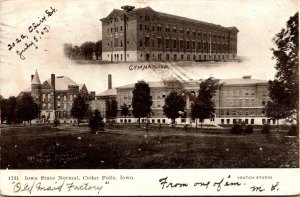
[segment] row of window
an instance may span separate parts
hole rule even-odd
[[[174,53],[172,57],[171,54],[166,53],[165,56],[162,54],[157,54],[157,57],[155,57],[155,53],[154,55],[153,53],[151,59],[154,60],[160,60],[158,61],[165,60],[171,60],[175,61],[182,60],[180,61],[188,60],[186,61],[194,60],[192,61],[199,60],[222,60],[229,59],[229,55],[212,55],[203,55],[199,54],[198,57],[196,55],[192,55],[188,54],[187,55],[183,54],[178,55]],[[109,58],[113,61],[123,61],[123,54],[111,54],[113,55],[107,54],[108,60]],[[140,54],[141,59],[143,55],[144,54]],[[129,54],[127,54],[127,57],[129,57]],[[149,58],[151,57],[149,56],[148,56]],[[147,57],[147,54],[146,55]]]
[[[230,119],[221,119],[221,124],[235,124],[245,122],[245,124],[255,124],[255,119],[234,119],[233,118],[232,123]],[[262,119],[262,124],[276,124],[276,120],[274,119]]]
[[[202,32],[200,31],[196,32],[196,30],[190,30],[188,27],[185,31],[184,28],[179,28],[179,31],[178,31],[177,27],[173,26],[175,27],[169,28],[171,27],[167,25],[164,27],[164,31],[169,33],[171,32],[176,34],[179,32],[179,34],[183,34],[186,33],[186,35],[191,35],[200,37],[202,39],[212,39],[212,40],[221,42],[222,41],[227,41],[231,38],[232,41],[233,37],[228,37],[230,36],[212,34],[207,32]],[[163,30],[162,26],[161,25],[157,25],[157,26],[152,25],[152,27],[151,29],[149,25],[140,24],[139,26],[139,30],[143,30],[152,31],[162,32]],[[172,28],[172,32],[171,30]]]
[[[58,110],[63,109],[67,109],[67,103],[63,103],[61,106],[61,103],[57,103],[57,107],[56,105],[57,109]],[[42,109],[49,109],[50,111],[51,107],[51,103],[45,104],[47,103],[43,103],[42,105]]]
[[[147,36],[146,35],[145,39],[140,39],[139,44],[140,47],[154,47],[161,48],[163,47],[168,49],[169,48],[178,49],[176,48],[183,49],[194,49],[203,50],[207,52],[211,50],[214,52],[215,51],[225,51],[229,50],[229,45],[227,44],[220,44],[212,42],[213,43],[202,41],[201,41],[183,40],[171,39],[167,38],[163,40],[162,38],[157,38],[155,43],[155,39],[149,40],[151,39]],[[117,42],[117,40],[114,41]]]
[[[150,119],[150,122],[153,123],[164,123],[162,124],[166,123],[166,119]],[[128,123],[126,122],[130,123],[133,121],[130,119],[120,119],[120,122],[123,123]],[[145,119],[141,119],[141,122],[144,123],[147,121]],[[138,122],[138,120],[135,121]]]
[[[228,96],[251,96],[251,97],[255,96],[255,89],[247,89],[243,88],[245,89],[229,90],[231,89],[224,90],[220,93],[223,95]]]
[[[42,94],[42,101],[47,101],[45,100],[50,101],[51,101],[51,94]],[[62,95],[58,94],[56,98],[57,98],[57,101],[60,101],[61,99],[65,101],[67,101],[67,95],[63,95],[62,93]],[[74,97],[75,99],[76,97],[76,95],[69,95],[69,100],[72,101]]]
[[[229,115],[234,116],[254,116],[255,114],[254,110],[245,111],[237,110],[220,110],[220,115],[222,116],[226,115],[227,116],[231,116]]]

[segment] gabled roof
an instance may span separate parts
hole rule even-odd
[[[66,76],[58,76],[56,77],[55,78],[55,89],[58,90],[68,90],[68,85],[79,85],[68,77]],[[51,85],[51,78],[46,81]]]
[[[96,97],[107,96],[116,96],[117,94],[117,90],[114,88],[110,89],[109,89],[96,95]]]
[[[37,70],[36,70],[32,80],[31,79],[31,84],[34,85],[41,85],[41,84]]]

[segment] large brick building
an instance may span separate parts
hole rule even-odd
[[[225,27],[218,25],[178,16],[155,11],[149,7],[135,9],[129,6],[124,6],[122,10],[115,9],[106,17],[101,19],[102,23],[102,60],[115,62],[130,61],[187,61],[191,60],[204,61],[208,60],[223,61],[235,59],[237,54],[237,37],[238,29],[235,27]]]
[[[52,122],[55,118],[59,119],[61,123],[76,123],[76,119],[72,118],[70,111],[71,110],[74,99],[79,95],[83,96],[87,101],[93,100],[95,97],[95,92],[91,92],[89,93],[85,85],[86,84],[78,84],[68,77],[66,76],[55,76],[55,74],[51,74],[51,78],[41,83],[39,76],[37,70],[34,75],[31,75],[31,85],[26,89],[19,94],[29,93],[35,100],[39,106],[40,110],[39,118],[36,123],[41,122]]]
[[[275,124],[275,120],[268,119],[265,115],[264,107],[269,99],[268,94],[268,83],[264,80],[252,79],[251,76],[244,76],[243,78],[227,79],[218,80],[220,85],[214,98],[215,106],[215,115],[209,119],[205,120],[205,123],[212,124],[232,124],[243,121],[248,124],[263,124],[267,123],[271,124]],[[173,82],[168,81],[166,82],[161,81],[155,82],[146,82],[150,85],[152,100],[153,100],[152,109],[150,120],[153,123],[169,124],[172,121],[164,115],[163,110],[164,100],[171,90],[175,88],[180,89],[186,101],[185,115],[176,120],[177,124],[185,124],[187,123],[195,126],[195,121],[191,117],[191,106],[193,102],[193,97],[196,97],[198,93],[201,80],[189,80],[191,81]],[[126,119],[126,122],[134,123],[138,120],[132,116],[132,91],[134,87],[134,84],[130,84],[116,88],[116,99],[119,107],[124,104],[128,106],[130,112]],[[125,122],[125,118],[119,113],[117,118],[117,122],[121,123]]]

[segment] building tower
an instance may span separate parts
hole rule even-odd
[[[35,74],[31,76],[31,95],[37,103],[39,106],[40,109],[41,95],[41,89],[42,87],[39,77],[37,70],[36,70]]]

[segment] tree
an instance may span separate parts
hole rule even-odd
[[[82,96],[78,95],[74,100],[73,105],[72,103],[71,114],[74,118],[77,118],[77,123],[79,127],[80,120],[85,116],[87,111],[87,107],[84,99]]]
[[[134,117],[137,118],[138,118],[139,125],[140,127],[140,118],[142,117],[146,117],[150,114],[151,110],[152,102],[152,98],[150,95],[150,88],[148,84],[143,81],[139,81],[141,82],[136,83],[133,91],[132,104],[133,111],[132,112]]]
[[[125,120],[126,118],[127,117],[129,113],[129,109],[127,105],[126,104],[122,104],[124,105],[120,106],[121,111],[121,115],[124,116]]]
[[[298,57],[299,47],[299,29],[298,12],[288,20],[286,28],[281,30],[273,39],[273,41],[277,47],[272,49],[273,53],[273,57],[276,61],[275,70],[276,68],[277,72],[273,81],[269,81],[269,96],[271,100],[266,107],[266,114],[268,117],[272,117],[276,119],[288,118],[296,119],[298,126],[299,116],[299,74],[299,61]]]
[[[201,130],[202,128],[202,124],[205,119],[212,117],[215,111],[215,105],[213,99],[213,98],[218,87],[218,81],[210,77],[200,83],[200,88],[199,93],[195,100],[194,99],[194,103],[192,106],[192,118],[196,118],[196,130],[197,128],[197,119],[200,119],[201,125]]]
[[[279,120],[285,118],[289,116],[289,112],[288,112],[283,104],[276,102],[272,101],[268,101],[267,105],[265,107],[266,116],[275,119],[277,122],[277,133],[279,130]]]
[[[101,114],[99,110],[97,109],[95,110],[94,110],[89,120],[89,126],[92,132],[94,133],[98,131],[98,130],[102,130],[104,129],[104,125],[103,118],[102,119]]]
[[[17,101],[16,97],[12,96],[8,98],[5,103],[6,103],[5,110],[5,116],[6,120],[9,125],[16,120],[16,116],[15,111],[17,103]]]
[[[18,119],[24,121],[29,121],[30,125],[31,124],[31,120],[37,118],[39,114],[39,109],[38,105],[34,100],[34,99],[31,95],[27,94],[23,94],[17,101],[17,103],[15,109],[15,113]]]
[[[3,95],[0,95],[0,123],[4,123],[3,122],[5,118],[5,113],[6,99],[1,96]]]
[[[102,53],[102,40],[97,41],[94,45],[93,50],[95,54],[97,61],[100,56],[101,58]]]
[[[81,52],[81,53],[83,56],[85,60],[90,59],[92,59],[92,57],[94,50],[94,43],[92,42],[85,42],[80,46]]]
[[[71,58],[72,52],[73,46],[72,48],[72,44],[68,43],[64,43],[64,52],[65,56],[69,58],[70,60]]]
[[[72,58],[75,59],[79,59],[81,56],[81,48],[76,45],[72,48]]]
[[[183,112],[185,107],[186,103],[183,97],[176,92],[175,91],[171,91],[167,97],[165,99],[165,103],[163,107],[163,110],[166,116],[172,120],[172,126],[175,122],[175,119],[179,117],[180,116],[180,112]]]

